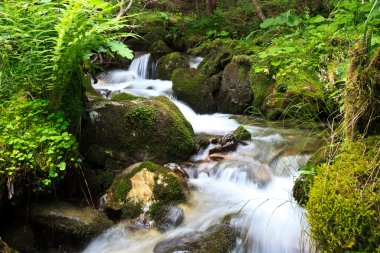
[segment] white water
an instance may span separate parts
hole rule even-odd
[[[224,160],[217,162],[206,160],[209,148],[193,156],[194,167],[185,168],[191,178],[189,183],[195,187],[187,204],[181,205],[185,212],[185,220],[181,225],[173,230],[163,233],[154,230],[136,229],[130,229],[124,224],[120,224],[112,228],[93,241],[84,252],[88,253],[109,252],[125,252],[150,253],[158,242],[172,237],[198,230],[205,230],[210,226],[218,223],[228,214],[232,215],[231,224],[238,230],[239,237],[232,253],[245,253],[308,252],[308,244],[307,239],[303,237],[303,230],[306,225],[304,211],[293,200],[291,193],[298,167],[306,163],[308,155],[298,154],[276,155],[290,142],[295,142],[294,131],[272,129],[260,127],[247,127],[254,137],[246,146],[241,146],[234,152],[228,155]],[[149,97],[157,94],[171,97],[171,81],[145,80],[139,78],[128,80],[122,76],[130,76],[131,70],[111,72],[94,87],[98,89],[108,89],[114,92],[118,91],[139,94]],[[224,114],[198,115],[189,107],[183,103],[171,98],[191,123],[196,133],[218,134],[222,135],[234,130],[239,124]],[[122,82],[111,82],[106,80],[118,80]]]

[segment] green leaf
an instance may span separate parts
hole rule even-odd
[[[118,53],[121,56],[129,59],[133,59],[133,51],[128,48],[127,45],[126,45],[121,42],[116,40],[111,40],[113,41],[109,41],[107,44],[112,52]]]
[[[65,162],[61,162],[56,166],[62,171],[64,171],[66,168],[66,163]]]

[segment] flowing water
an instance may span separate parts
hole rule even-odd
[[[305,139],[309,138],[306,133],[299,130],[287,129],[279,129],[256,126],[247,127],[253,137],[246,145],[239,146],[237,150],[227,155],[224,160],[216,162],[207,159],[210,146],[192,157],[192,164],[185,168],[190,176],[190,183],[194,188],[187,203],[179,206],[185,210],[185,221],[178,227],[165,233],[161,233],[153,229],[131,229],[125,224],[121,223],[113,227],[97,238],[85,249],[84,253],[107,252],[126,252],[151,253],[156,244],[169,238],[194,231],[203,231],[212,225],[219,223],[228,214],[232,224],[238,233],[238,238],[233,253],[308,252],[308,239],[304,236],[307,225],[305,218],[305,211],[297,205],[292,197],[291,192],[299,167],[307,162],[309,157],[307,153],[300,152]],[[105,75],[94,87],[100,90],[108,90],[112,93],[124,92],[147,97],[162,95],[170,97],[193,126],[196,134],[202,133],[216,135],[224,135],[236,129],[240,124],[225,114],[199,115],[188,106],[172,97],[171,81],[155,80],[146,79],[146,73],[139,70],[148,71],[149,55],[144,55],[135,59],[128,71],[113,71]]]

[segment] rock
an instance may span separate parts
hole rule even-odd
[[[9,246],[22,252],[37,252],[36,246],[36,242],[35,237],[32,231],[29,226],[25,225],[25,223],[15,219],[15,220],[8,224],[4,227],[2,227],[3,238],[7,243]],[[2,251],[1,250],[1,245],[0,247],[0,252],[4,252]],[[7,252],[11,252],[13,251],[9,251]]]
[[[155,223],[156,221],[156,226],[162,231],[166,231],[172,229],[176,227],[182,223],[184,219],[184,210],[175,206],[172,206],[168,205],[170,206],[165,206],[162,211],[160,211],[161,216],[156,218]]]
[[[164,210],[163,206],[172,205],[184,201],[186,198],[185,190],[182,185],[180,180],[169,168],[160,166],[150,162],[142,162],[128,168],[123,172],[117,176],[111,186],[107,191],[107,202],[104,206],[106,212],[110,214],[124,218],[134,219],[145,211],[151,213],[151,216],[155,221],[158,215],[163,215],[163,212],[155,213],[153,209],[158,210]]]
[[[224,136],[216,146],[210,149],[209,154],[228,152],[235,151],[239,143],[238,141],[233,134],[228,134]]]
[[[232,57],[230,52],[226,49],[222,47],[217,50],[211,51],[198,66],[198,70],[207,77],[210,77],[223,71],[224,67],[230,62]]]
[[[96,165],[100,166],[104,166],[108,155],[105,148],[102,147],[98,145],[94,144],[89,147],[88,150],[85,155],[88,161]]]
[[[265,70],[259,71],[257,69],[258,65],[252,65],[250,71],[249,79],[250,81],[250,85],[253,92],[254,99],[252,103],[253,106],[261,110],[264,102],[267,97],[269,96],[270,92],[270,86],[273,81],[271,77],[268,69],[263,69]]]
[[[310,189],[314,180],[315,175],[309,174],[302,174],[301,176],[297,178],[293,187],[292,191],[294,199],[296,200],[299,205],[304,206],[306,205],[309,199],[309,195]]]
[[[105,230],[113,225],[113,224],[104,214],[96,212],[90,208],[79,208],[65,202],[53,202],[51,203],[36,203],[32,205],[30,215],[31,221],[34,225],[57,235],[79,241],[80,242],[84,240],[86,241],[91,239],[98,235]]]
[[[214,161],[218,161],[223,160],[227,157],[226,156],[220,153],[215,153],[210,155],[209,155],[208,159]]]
[[[250,84],[249,80],[250,70],[250,66],[246,63],[242,63],[235,61],[233,61],[224,68],[222,76],[221,86],[215,98],[217,109],[220,112],[236,114],[245,112],[248,107],[252,105],[253,98],[253,93]]]
[[[222,224],[224,225],[215,225],[209,228],[204,232],[196,232],[190,233],[180,236],[175,237],[162,242],[155,246],[153,253],[167,253],[180,252],[203,253],[228,253],[234,247],[236,239],[236,235],[232,227],[228,225]]]
[[[173,71],[177,68],[189,68],[190,66],[189,61],[189,57],[185,56],[178,52],[174,52],[160,58],[157,63],[156,73],[156,77],[159,79],[167,80],[171,80]]]
[[[149,47],[149,52],[160,53],[171,53],[172,51],[166,44],[164,41],[160,40],[155,42]]]
[[[184,117],[177,107],[167,97],[156,97],[151,99],[138,99],[130,101],[121,101],[117,102],[104,100],[98,103],[92,104],[89,114],[96,115],[91,121],[83,122],[82,131],[82,139],[81,144],[83,149],[95,144],[106,149],[110,157],[115,160],[122,160],[129,164],[133,162],[148,160],[156,161],[162,163],[186,159],[191,155],[195,147],[193,136],[193,130],[191,125]]]
[[[233,133],[233,134],[237,139],[241,141],[250,140],[251,138],[251,133],[246,129],[242,126],[239,126]]]
[[[219,76],[215,76],[208,78],[197,70],[190,68],[179,68],[174,71],[172,76],[173,86],[173,90],[178,99],[179,99],[190,105],[194,110],[200,113],[210,113],[215,111],[214,95],[219,89],[220,82],[219,81]]]

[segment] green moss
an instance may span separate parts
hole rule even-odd
[[[137,218],[142,212],[143,214],[143,207],[142,203],[136,202],[132,200],[128,199],[127,199],[123,206],[121,210],[121,218],[124,219],[132,219]]]
[[[313,182],[314,176],[313,174],[302,174],[295,182],[292,191],[294,199],[296,200],[299,205],[304,206],[306,205],[309,199],[309,196],[310,188]]]
[[[138,125],[142,129],[145,127],[150,127],[154,124],[157,119],[157,115],[154,108],[150,105],[142,104],[135,104],[134,106],[133,104],[125,115],[132,123]]]
[[[167,45],[164,41],[160,40],[155,42],[149,47],[149,52],[154,52],[154,53],[158,52],[163,53],[170,53],[172,51]]]
[[[183,201],[186,199],[186,195],[185,195],[181,184],[178,178],[172,174],[170,173],[166,173],[162,174],[162,183],[157,183],[157,180],[153,191],[155,199],[160,201],[163,203],[175,203]],[[158,181],[158,176],[157,179]]]
[[[126,101],[133,100],[138,98],[140,98],[136,96],[128,93],[118,93],[120,94],[116,94],[112,96],[111,100],[114,101]]]
[[[223,71],[224,67],[230,62],[232,58],[232,54],[229,49],[230,48],[222,47],[216,51],[209,53],[199,65],[198,68],[205,76],[209,77]]]
[[[251,133],[246,129],[242,126],[239,126],[233,133],[236,138],[240,140],[250,140],[251,138]]]
[[[343,252],[347,250],[354,251],[374,252],[379,250],[380,232],[379,214],[380,206],[380,179],[378,174],[380,158],[379,159],[380,136],[376,136],[359,141],[346,143],[343,147],[340,154],[334,159],[332,163],[326,163],[319,166],[318,173],[310,190],[309,199],[307,206],[309,222],[311,226],[311,235],[318,243],[318,247],[327,252]]]
[[[172,76],[173,86],[173,90],[176,94],[177,98],[189,104],[192,108],[198,112],[202,113],[213,112],[214,110],[214,102],[213,93],[218,89],[219,81],[219,76],[214,76],[209,78],[196,69],[185,68],[175,69]]]
[[[271,77],[266,72],[265,74],[263,70],[258,70],[257,66],[253,65],[250,70],[250,82],[251,88],[254,94],[253,107],[260,109],[261,109],[266,98],[269,96],[270,92]]]
[[[188,68],[189,66],[189,61],[188,57],[185,56],[178,52],[174,52],[160,58],[157,63],[157,67],[156,72],[157,78],[167,80],[171,80],[172,75],[173,71],[177,68]]]

